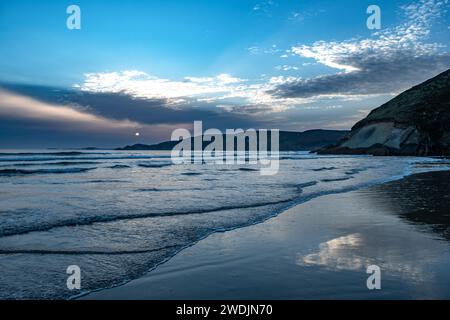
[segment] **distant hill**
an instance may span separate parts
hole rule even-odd
[[[372,111],[367,117],[356,124],[348,135],[336,145],[318,150],[322,154],[361,154],[384,155],[404,155],[419,156],[450,155],[450,69],[433,78],[404,92],[380,107]]]
[[[331,130],[309,130],[311,131],[299,132],[280,131],[280,151],[308,151],[320,148],[337,143],[350,132],[349,131]],[[136,144],[131,146],[127,146],[123,148],[119,148],[116,150],[172,150],[180,141],[167,141],[159,144],[152,145],[140,144]],[[209,144],[209,142],[205,142],[204,147]]]

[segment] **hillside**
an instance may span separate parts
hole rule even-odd
[[[311,131],[299,132],[280,131],[280,151],[307,151],[324,147],[325,146],[335,144],[348,134],[350,131],[328,130],[309,130]],[[172,150],[174,146],[178,144],[178,141],[167,141],[159,144],[152,145],[138,144],[117,149],[118,150]],[[204,143],[205,146],[210,143]]]
[[[408,90],[371,112],[367,117],[356,124],[352,129],[349,135],[335,145],[318,151],[322,154],[362,154],[385,155],[410,155],[417,156],[450,155],[450,69],[433,78]]]

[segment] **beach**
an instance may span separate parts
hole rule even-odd
[[[450,171],[415,174],[402,179],[348,192],[321,196],[296,206],[267,221],[250,226],[213,234],[180,252],[145,275],[124,285],[95,292],[80,298],[97,300],[120,299],[138,300],[145,299],[262,299],[450,299],[450,242]],[[367,266],[378,265],[381,271],[381,290],[368,290],[366,282],[370,274],[366,274]]]

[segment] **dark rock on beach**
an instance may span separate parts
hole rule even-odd
[[[337,144],[323,148],[317,151],[320,154],[367,154],[379,156],[397,155],[402,156],[435,156],[450,155],[450,69],[435,77],[406,91],[380,107],[374,110],[364,119],[356,124],[348,135]]]

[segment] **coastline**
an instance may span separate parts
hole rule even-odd
[[[450,220],[445,213],[450,205],[450,170],[411,175],[402,179],[346,193],[325,195],[298,205],[263,223],[211,235],[179,253],[144,276],[121,286],[94,292],[80,298],[90,300],[129,299],[133,300],[186,299],[411,299],[433,298],[442,299],[450,297],[450,291],[445,285],[450,280],[443,270],[450,268],[450,259],[444,254],[450,251]],[[379,265],[383,273],[383,289],[379,291],[369,291],[366,286],[366,267],[374,264]]]

